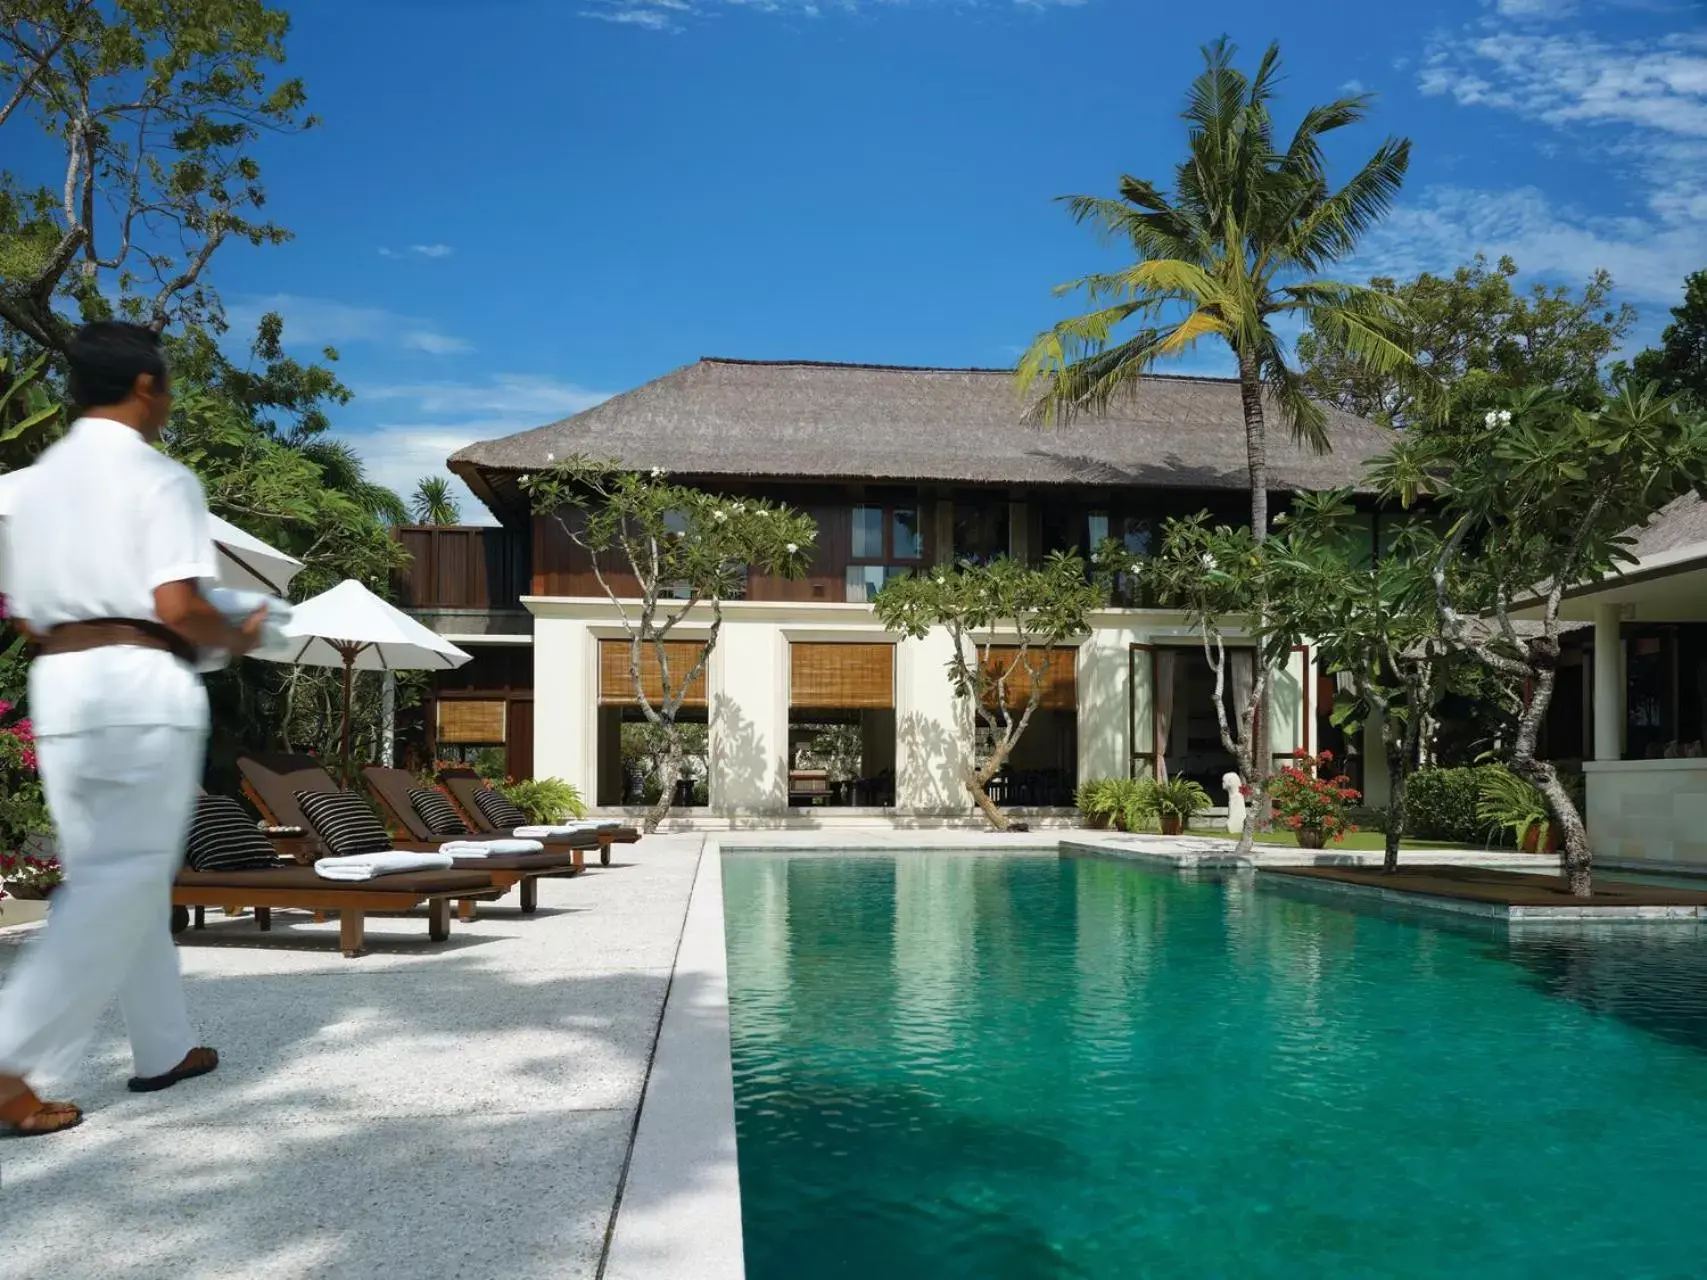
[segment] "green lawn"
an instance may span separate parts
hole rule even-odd
[[[1359,831],[1350,834],[1340,843],[1327,845],[1328,850],[1337,849],[1371,851],[1385,849],[1385,834],[1372,831]],[[1442,841],[1416,841],[1409,839],[1401,839],[1401,851],[1440,849],[1482,850],[1484,846],[1477,844]],[[1254,838],[1259,844],[1296,847],[1296,837],[1290,832],[1258,832]]]

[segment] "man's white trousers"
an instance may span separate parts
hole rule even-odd
[[[47,802],[56,827],[66,883],[55,892],[46,930],[29,944],[0,989],[0,1072],[30,1077],[66,1075],[77,1062],[102,1011],[116,997],[130,1036],[136,1075],[153,1076],[170,1071],[195,1043],[183,993],[176,950],[169,931],[171,884],[180,864],[203,761],[205,737],[200,730],[149,726],[107,728],[37,741],[37,754]]]

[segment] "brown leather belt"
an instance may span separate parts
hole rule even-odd
[[[194,646],[174,631],[157,622],[137,619],[101,618],[60,624],[47,632],[40,642],[39,651],[44,656],[81,652],[106,647],[125,646],[163,650],[192,665],[197,661]]]

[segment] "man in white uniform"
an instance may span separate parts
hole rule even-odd
[[[139,326],[100,321],[79,331],[69,352],[71,398],[83,414],[28,472],[6,526],[10,610],[41,647],[30,674],[30,702],[43,784],[66,877],[43,936],[27,949],[0,991],[0,1132],[37,1135],[69,1127],[82,1119],[78,1107],[40,1100],[25,1079],[39,1072],[57,1074],[75,1063],[100,1013],[117,996],[131,1040],[138,1091],[162,1088],[215,1069],[217,1053],[195,1045],[169,928],[170,896],[204,759],[209,714],[205,693],[190,661],[196,645],[247,653],[259,638],[261,614],[234,629],[201,596],[198,583],[216,576],[204,497],[195,475],[151,446],[166,423],[172,396],[157,334]]]

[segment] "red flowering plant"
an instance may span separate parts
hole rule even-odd
[[[31,837],[40,836],[51,829],[39,779],[33,729],[28,718],[14,716],[14,704],[0,698],[0,881],[16,897],[23,891],[35,897],[61,882],[62,875],[58,859],[29,850]]]
[[[1286,828],[1301,833],[1316,833],[1337,843],[1358,828],[1349,821],[1349,811],[1361,798],[1361,793],[1351,786],[1348,776],[1332,773],[1334,757],[1330,750],[1314,756],[1300,748],[1293,756],[1294,763],[1281,768],[1269,781],[1268,791],[1275,811]]]

